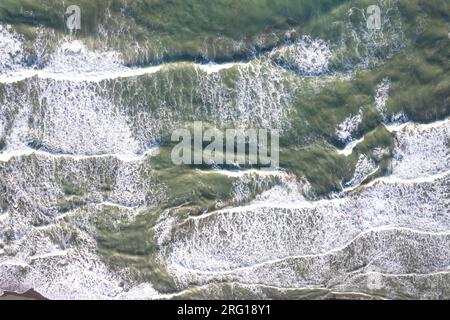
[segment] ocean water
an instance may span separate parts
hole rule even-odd
[[[166,30],[130,23],[141,3],[133,5],[124,0],[121,6],[95,4],[99,19],[89,22],[87,30],[74,34],[57,27],[59,19],[35,27],[45,9],[51,18],[59,16],[36,0],[32,8],[16,12],[18,18],[31,14],[26,30],[4,14],[5,6],[0,4],[0,291],[23,293],[31,289],[49,299],[90,299],[261,298],[448,299],[450,295],[450,252],[449,171],[450,167],[449,76],[449,5],[438,6],[441,16],[432,16],[433,8],[423,0],[424,12],[416,12],[412,20],[405,1],[376,1],[384,13],[382,31],[368,32],[363,19],[354,17],[365,7],[365,1],[316,1],[320,17],[312,18],[300,4],[291,14],[305,19],[300,22],[284,13],[292,2],[274,1],[268,8],[262,0],[252,17],[242,16],[247,26],[241,35],[208,5],[196,7],[180,18],[178,2],[154,8],[167,15]],[[219,127],[252,127],[279,130],[281,139],[280,169],[174,166],[167,155],[171,146],[168,137],[174,128],[187,126],[195,120]],[[187,29],[169,37],[167,32],[177,30],[176,17],[187,20]],[[217,17],[216,24],[195,25],[194,17]],[[146,19],[161,23],[150,10]],[[420,73],[409,74],[414,62]],[[426,51],[423,45],[432,43],[434,50]],[[126,35],[131,29],[142,38]],[[55,12],[63,3],[55,0]],[[115,41],[112,35],[125,33]],[[280,17],[275,25],[271,16]],[[421,100],[411,93],[421,93]]]

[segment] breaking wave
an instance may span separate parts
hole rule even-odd
[[[439,279],[448,275],[450,228],[447,194],[449,186],[449,156],[447,144],[449,137],[450,120],[430,125],[406,124],[396,135],[396,160],[393,165],[393,175],[376,180],[362,189],[343,193],[333,199],[310,202],[299,195],[297,200],[279,196],[277,203],[272,196],[270,201],[258,199],[248,205],[219,211],[207,216],[190,219],[174,228],[174,235],[167,244],[162,258],[181,289],[194,285],[200,286],[214,282],[235,282],[247,285],[271,285],[282,288],[328,288],[334,291],[354,291],[394,298],[403,293],[411,297],[438,297],[438,293],[431,290],[424,292],[420,286],[426,280],[432,288]],[[395,282],[399,288],[390,292],[382,291],[388,282]]]

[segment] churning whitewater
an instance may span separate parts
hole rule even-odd
[[[169,197],[166,185],[160,181],[151,160],[160,153],[161,132],[173,128],[184,121],[207,114],[216,123],[255,125],[284,132],[290,127],[291,102],[305,78],[345,77],[330,70],[330,62],[334,53],[326,41],[305,37],[294,43],[284,45],[247,62],[205,65],[179,62],[141,68],[127,67],[119,53],[91,51],[79,40],[63,39],[56,51],[43,58],[44,64],[34,69],[25,63],[25,53],[21,37],[9,27],[0,26],[0,189],[0,291],[24,292],[32,288],[47,298],[58,299],[153,299],[211,293],[218,298],[228,285],[262,298],[297,290],[325,297],[330,294],[358,294],[374,297],[448,298],[450,290],[450,216],[448,198],[450,187],[450,119],[427,124],[409,122],[400,114],[388,120],[385,104],[389,96],[390,80],[386,78],[379,85],[374,99],[377,111],[385,122],[384,128],[395,136],[394,153],[389,175],[366,181],[379,170],[377,163],[362,154],[358,157],[352,179],[342,184],[342,190],[322,199],[312,199],[309,182],[283,170],[213,171],[236,179],[232,187],[234,204],[199,216],[181,217],[166,209],[157,219],[153,235],[159,249],[155,258],[175,284],[171,292],[160,290],[150,281],[136,279],[129,268],[111,268],[99,254],[97,240],[101,235],[97,227],[101,222],[115,232],[147,210],[155,208]],[[335,153],[348,158],[365,138],[354,137],[365,115],[362,109],[334,127],[336,139],[346,146]],[[180,69],[185,70],[196,89],[180,87],[167,73]],[[224,73],[235,69],[236,88],[228,86]],[[267,189],[252,199],[250,183],[260,184]],[[372,151],[380,159],[390,151],[380,147]],[[195,100],[203,107],[187,109],[186,103]],[[269,185],[274,177],[280,181],[276,186]],[[188,92],[189,99],[179,98]]]

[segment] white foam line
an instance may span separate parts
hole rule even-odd
[[[306,287],[283,287],[264,284],[254,283],[245,283],[238,281],[230,281],[228,282],[223,282],[218,284],[240,285],[244,287],[251,288],[265,288],[278,290],[282,292],[291,291],[322,291],[328,295],[330,294],[343,296],[346,295],[355,295],[385,300],[388,300],[388,298],[374,294],[362,292],[350,291],[335,291],[331,288],[310,286]],[[422,274],[417,274],[413,273],[409,274],[390,274],[378,272],[372,272],[363,274],[359,274],[355,276],[375,274],[388,277],[404,277],[413,276],[422,277],[438,275],[445,275],[450,274],[450,272],[443,271],[439,272]],[[159,296],[162,298],[172,298],[181,296],[186,293],[191,293],[194,288],[199,290],[206,289],[210,286],[217,283],[207,283],[209,284],[200,285],[193,287],[188,288],[176,293],[172,294],[167,294]]]
[[[130,68],[124,67],[117,70],[113,70],[103,73],[94,72],[81,74],[81,73],[61,73],[45,69],[37,70],[23,70],[18,72],[2,75],[0,75],[0,83],[9,84],[19,82],[33,77],[37,77],[43,79],[50,79],[58,81],[87,82],[98,82],[115,79],[136,77],[146,75],[153,74],[161,71],[165,67],[181,66],[183,64],[192,66],[201,70],[209,74],[215,73],[238,66],[243,66],[247,64],[240,62],[220,64],[200,64],[188,62],[175,62],[141,68]]]
[[[364,135],[361,139],[352,141],[352,142],[345,146],[345,148],[341,150],[339,149],[338,148],[337,153],[341,155],[348,156],[352,154],[353,153],[353,149],[360,143],[361,143],[365,140],[365,136]]]
[[[234,170],[198,170],[200,173],[205,174],[218,174],[236,178],[242,177],[246,175],[255,174],[259,176],[278,176],[282,174],[283,172],[278,170],[270,169],[266,169],[262,169]]]
[[[58,81],[66,81],[89,82],[100,82],[106,80],[125,78],[135,77],[144,75],[153,74],[159,72],[162,68],[162,66],[152,66],[154,67],[138,68],[126,68],[119,70],[109,72],[102,74],[97,73],[88,74],[75,74],[57,73],[45,70],[40,70],[36,73],[38,77],[44,79],[50,79]]]
[[[187,268],[178,264],[174,264],[178,269],[191,271],[200,274],[226,274],[265,266],[269,264],[281,263],[288,260],[293,259],[315,258],[322,257],[343,251],[353,243],[358,240],[362,238],[362,237],[371,233],[376,233],[390,231],[395,231],[410,232],[416,234],[436,236],[450,236],[450,231],[438,232],[434,232],[419,230],[414,229],[405,227],[399,227],[383,226],[381,227],[371,228],[360,233],[341,247],[332,249],[322,253],[301,255],[296,255],[279,258],[265,261],[251,265],[227,270],[221,271],[206,271]]]
[[[238,281],[228,281],[230,282],[213,283],[209,283],[201,285],[196,285],[196,286],[184,289],[183,290],[171,295],[173,297],[177,297],[182,295],[186,293],[190,293],[197,288],[198,290],[207,289],[212,285],[218,285],[225,284],[234,285],[238,285],[249,288],[263,288],[274,289],[282,291],[296,290],[313,291],[322,291],[330,293],[332,292],[330,288],[312,287],[280,287],[271,285],[255,283],[245,283]]]
[[[196,220],[200,220],[218,214],[224,214],[247,211],[250,211],[263,208],[269,208],[292,209],[307,209],[314,208],[319,205],[325,203],[343,203],[347,201],[347,198],[342,198],[326,199],[322,199],[315,201],[302,200],[292,201],[287,201],[283,202],[276,200],[270,200],[256,201],[252,203],[245,205],[229,208],[212,211],[208,213],[198,216],[190,216],[183,221]]]
[[[411,122],[402,123],[384,124],[385,128],[390,132],[393,133],[401,131],[408,126],[414,125],[418,126],[422,129],[427,129],[436,128],[445,125],[449,121],[449,117],[448,119],[433,122],[428,124],[424,124]],[[337,149],[337,153],[341,155],[348,156],[352,154],[354,149],[357,145],[365,141],[365,136],[364,136],[358,140],[355,140],[346,145],[344,149]]]
[[[7,219],[9,215],[6,211],[5,213],[0,214],[0,221],[3,221]]]
[[[373,271],[373,272],[362,273],[360,274],[356,274],[355,277],[365,276],[376,275],[380,275],[386,277],[424,277],[429,276],[446,275],[450,275],[450,271],[441,271],[426,273],[410,273],[396,274],[392,274],[380,272]]]
[[[104,202],[94,203],[87,203],[83,205],[81,205],[73,210],[70,210],[60,215],[55,216],[54,218],[54,222],[45,225],[39,226],[35,226],[34,229],[40,231],[49,229],[55,226],[55,222],[56,223],[66,218],[73,216],[77,214],[77,213],[73,211],[78,208],[80,208],[88,206],[111,206],[122,209],[129,210],[135,210],[143,208],[145,207],[140,206],[127,206],[107,201],[102,201]]]
[[[386,129],[390,132],[397,132],[403,130],[405,127],[410,126],[418,126],[420,129],[425,130],[435,128],[446,125],[450,120],[450,118],[445,118],[447,119],[432,122],[427,124],[417,123],[413,122],[399,123],[389,124],[385,124]]]
[[[300,200],[296,201],[284,202],[273,200],[275,201],[266,200],[262,201],[258,201],[250,204],[229,208],[214,211],[198,216],[190,216],[184,221],[194,220],[198,220],[206,218],[216,214],[222,214],[233,213],[237,212],[250,211],[262,208],[271,208],[290,209],[294,209],[313,208],[320,204],[325,203],[339,202],[344,203],[347,199],[345,198],[337,198],[333,199],[323,199],[315,201]]]
[[[360,296],[364,297],[377,299],[382,300],[389,300],[389,299],[382,296],[376,295],[371,294],[362,292],[346,291],[330,291],[330,294],[338,296],[346,296],[351,295],[355,296]]]
[[[23,71],[0,75],[0,83],[5,84],[9,84],[19,82],[38,75],[38,74],[37,70],[21,70]]]
[[[14,261],[8,260],[10,261],[5,261],[0,263],[0,266],[11,266],[28,267],[29,265],[29,264],[23,261],[13,260]]]
[[[58,81],[87,82],[100,82],[106,80],[135,77],[159,72],[162,67],[159,66],[155,67],[130,69],[122,69],[112,72],[102,74],[97,73],[73,74],[53,72],[44,69],[40,70],[28,70],[0,77],[0,83],[9,84],[18,82],[35,77],[42,79],[50,79]]]
[[[29,259],[33,261],[33,260],[49,258],[55,257],[59,257],[67,255],[67,252],[62,250],[56,250],[56,251],[48,253],[38,255],[30,256]]]
[[[102,206],[111,206],[127,210],[135,210],[141,208],[141,206],[128,206],[121,204],[116,203],[108,201],[102,201],[104,202],[96,203],[95,203],[91,205]],[[90,205],[92,204],[87,204]]]
[[[361,186],[362,186],[362,182],[365,181],[365,180],[373,175],[378,172],[379,168],[380,169],[378,165],[375,169],[365,176],[361,183],[358,184],[354,186],[346,188],[345,188],[341,191],[344,193],[350,192],[355,190]]]
[[[238,284],[245,287],[250,287],[275,289],[281,291],[291,291],[295,290],[312,291],[321,291],[328,292],[328,294],[343,295],[360,295],[366,297],[376,298],[380,299],[387,300],[387,299],[383,297],[362,292],[346,291],[334,291],[330,288],[310,286],[306,287],[282,287],[270,285],[262,284],[248,284],[236,281],[226,283],[233,284]],[[207,285],[202,286],[197,288],[207,287]]]
[[[142,155],[130,154],[110,154],[88,155],[59,154],[55,154],[48,152],[42,151],[29,148],[29,149],[16,150],[4,153],[0,153],[0,162],[9,162],[12,158],[17,157],[36,155],[37,156],[49,157],[58,159],[63,158],[69,158],[77,161],[82,160],[96,158],[107,158],[111,157],[116,158],[124,162],[134,162],[144,160],[147,156],[151,156],[159,148],[157,147],[146,150]]]
[[[223,284],[236,285],[240,285],[244,287],[253,288],[258,288],[258,287],[274,289],[282,291],[295,290],[318,290],[327,292],[331,293],[331,289],[327,288],[305,287],[298,287],[300,288],[292,287],[280,287],[263,284],[248,283],[244,283],[237,281],[232,281],[228,282],[214,283],[209,283],[201,285],[196,285],[192,287],[187,288],[175,293],[171,294],[162,294],[157,297],[163,299],[170,299],[182,296],[186,293],[192,293],[193,290],[199,290],[208,289],[212,285],[219,285]]]

